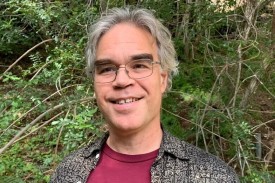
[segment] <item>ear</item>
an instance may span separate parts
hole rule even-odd
[[[161,90],[162,94],[166,91],[168,79],[168,72],[166,71],[162,71],[161,74],[161,79],[160,77],[161,84],[160,82],[161,86]]]

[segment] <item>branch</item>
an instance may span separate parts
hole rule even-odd
[[[216,87],[217,83],[219,80],[221,76],[221,75],[225,70],[228,66],[229,65],[225,65],[220,72],[217,77],[212,87],[209,98],[207,102],[203,111],[203,113],[200,119],[199,125],[198,125],[202,133],[204,143],[205,147],[205,149],[208,153],[209,152],[208,149],[204,133],[203,128],[204,128],[203,125],[203,121],[205,117],[207,109],[209,105],[214,92],[214,90]]]
[[[235,104],[236,102],[237,96],[239,89],[241,75],[242,69],[242,56],[243,58],[242,53],[243,55],[242,51],[242,47],[241,42],[238,47],[238,51],[237,49],[239,59],[238,64],[238,69],[236,83],[234,93],[234,95],[232,99],[233,99],[232,102],[233,102],[232,104],[232,108],[235,108]]]
[[[90,101],[91,100],[95,98],[93,97],[88,97],[83,99],[71,101],[67,103],[62,103],[51,108],[46,111],[38,116],[38,117],[28,124],[17,133],[5,146],[0,149],[0,155],[9,147],[25,132],[32,126],[40,120],[45,116],[50,113],[56,110],[65,106],[66,105],[71,105],[75,103]]]
[[[271,159],[272,160],[275,147],[275,141],[274,137],[275,133],[273,131],[272,133],[273,139],[271,141],[271,146],[269,152],[266,154],[265,159],[265,168],[267,171],[270,161],[271,163]]]
[[[42,100],[42,102],[36,105],[23,114],[18,118],[11,123],[4,131],[3,129],[2,135],[1,133],[0,137],[10,128],[17,122],[20,120],[35,109],[43,103],[49,99],[54,96],[61,91],[57,91],[53,93],[49,96]],[[66,87],[62,88],[62,90],[72,87],[74,87],[74,86],[79,84],[74,84],[74,85],[70,85]]]
[[[13,142],[15,143],[27,137],[40,129],[45,126],[59,116],[65,112],[63,111],[59,113],[50,119],[44,122],[43,123],[43,124],[38,127],[34,130],[25,135],[18,139]]]
[[[270,120],[260,124],[253,127],[252,130],[254,132],[261,127],[267,124],[275,121],[275,119],[272,119]]]
[[[168,113],[174,116],[184,120],[193,124],[210,133],[216,136],[217,137],[218,137],[223,140],[228,142],[232,142],[228,140],[216,133],[210,130],[209,130],[203,126],[200,126],[200,124],[198,124],[192,121],[182,117],[162,107],[162,111],[163,110]]]
[[[47,42],[49,42],[53,40],[54,39],[48,39],[46,40],[45,40],[37,44],[28,50],[22,55],[12,64],[8,67],[8,68],[2,75],[1,77],[0,75],[0,80],[2,80],[3,76],[13,67],[23,58],[29,53],[36,48],[41,45]]]

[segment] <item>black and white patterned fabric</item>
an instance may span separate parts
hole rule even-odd
[[[202,150],[175,137],[171,136],[168,132],[164,131],[162,143],[157,157],[151,168],[151,182],[154,183],[239,183],[239,179],[233,169],[217,157],[207,153]],[[51,178],[50,183],[85,183],[91,171],[95,169],[100,156],[101,149],[108,137],[108,132],[103,138],[99,139],[94,143],[71,154],[64,159],[57,168]]]

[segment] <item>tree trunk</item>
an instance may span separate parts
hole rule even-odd
[[[262,69],[263,69],[258,75],[258,72],[257,72],[250,82],[250,83],[246,89],[241,102],[240,101],[240,106],[241,108],[245,108],[247,105],[249,96],[256,91],[257,88],[259,84],[259,80],[260,80],[270,73],[268,72],[270,67],[271,67],[271,63],[270,59],[273,60],[275,57],[275,6],[274,2],[272,3],[273,11],[272,25],[271,32],[271,41],[272,39],[271,48],[271,53],[269,57],[269,58],[267,58],[263,59],[262,64]],[[257,8],[261,7],[262,5],[262,3],[265,7],[268,1],[262,1],[261,4],[254,4],[255,8],[252,12],[257,12]],[[254,17],[249,17],[252,22],[253,18]],[[253,26],[255,26],[254,23]],[[246,33],[245,36],[247,36]],[[255,19],[254,22],[256,21]]]
[[[246,21],[245,22],[244,28],[242,34],[239,35],[241,35],[243,40],[246,41],[247,41],[251,32],[252,28],[255,29],[256,29],[256,24],[257,10],[260,6],[259,7],[260,2],[257,3],[257,0],[247,0],[245,5],[244,16]],[[247,105],[249,97],[257,88],[258,86],[257,81],[258,83],[258,77],[256,74],[255,77],[252,78],[249,84],[246,88],[241,101],[239,105],[241,108],[245,108]],[[239,86],[235,86],[238,87],[239,89]],[[242,47],[241,51],[243,49]]]
[[[100,0],[100,11],[101,13],[105,13],[108,9],[108,5],[109,1],[107,0]]]
[[[271,50],[273,60],[275,57],[275,4],[273,1],[273,16],[272,21],[271,36],[271,42],[272,40],[271,45]]]
[[[190,47],[191,43],[190,45],[189,31],[189,27],[191,12],[192,0],[186,0],[186,4],[187,8],[186,11],[183,16],[183,31],[184,35],[183,39],[184,47],[184,55],[185,59],[189,61],[190,59]]]

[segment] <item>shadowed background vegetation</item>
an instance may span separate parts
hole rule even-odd
[[[86,77],[84,53],[89,25],[109,8],[129,5],[151,9],[172,34],[179,60],[179,75],[173,79],[173,88],[165,97],[163,102],[162,117],[163,126],[173,134],[218,156],[235,169],[243,182],[264,183],[275,182],[274,150],[275,146],[275,71],[274,65],[275,55],[275,5],[273,0],[214,1],[202,0],[180,0],[176,1],[166,0],[90,0],[86,1],[78,0],[73,1],[3,0],[0,4],[0,144],[0,183],[20,182],[48,182],[57,164],[70,152],[91,142],[105,131],[104,121],[96,105],[93,95],[93,87],[90,79]]]

